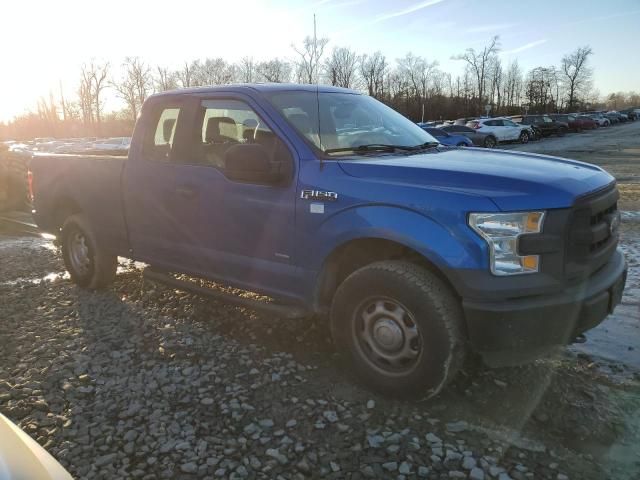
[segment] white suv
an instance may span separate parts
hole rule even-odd
[[[584,115],[586,115],[592,119],[597,123],[599,127],[605,127],[610,126],[610,120],[600,113],[588,113]]]
[[[499,142],[510,141],[519,141],[526,144],[534,135],[529,126],[518,124],[507,118],[499,117],[497,118],[482,118],[470,121],[465,125],[482,133],[493,134]]]

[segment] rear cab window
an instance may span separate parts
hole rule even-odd
[[[182,108],[178,105],[159,104],[151,113],[151,120],[143,142],[142,155],[144,159],[152,161],[164,162],[168,162],[172,161],[173,150],[176,131]]]

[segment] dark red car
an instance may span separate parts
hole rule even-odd
[[[591,119],[586,119],[586,117],[575,115],[577,114],[550,114],[549,116],[556,121],[563,122],[567,123],[570,131],[579,132],[583,130],[587,130],[592,129],[597,127],[597,123]]]
[[[584,130],[589,130],[599,128],[599,123],[592,118],[588,116],[584,115],[579,115],[576,117],[578,121],[582,123],[582,127],[580,127]]]

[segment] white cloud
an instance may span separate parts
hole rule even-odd
[[[440,3],[445,0],[428,0],[413,5],[406,8],[398,11],[380,15],[374,19],[373,23],[378,23],[389,19],[398,17],[413,13],[423,9],[434,5]]]
[[[378,15],[372,19],[340,31],[334,32],[329,36],[334,37],[338,37],[347,33],[350,33],[375,24],[383,22],[390,19],[399,17],[414,13],[424,9],[443,2],[445,0],[428,0],[414,4],[403,9]]]
[[[539,40],[533,41],[516,48],[509,50],[502,51],[501,54],[512,54],[519,53],[526,50],[536,47],[545,43],[549,40],[547,39],[541,39]]]

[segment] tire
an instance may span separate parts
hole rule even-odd
[[[331,332],[337,348],[349,361],[358,379],[370,388],[389,395],[404,396],[417,393],[426,393],[427,398],[434,396],[454,377],[463,364],[465,356],[463,329],[464,319],[460,303],[448,286],[434,274],[426,269],[406,261],[383,261],[370,264],[351,274],[338,288],[331,307]],[[364,328],[368,321],[370,328]]]
[[[497,141],[495,137],[491,136],[487,136],[484,141],[484,145],[482,145],[486,148],[493,148],[497,145]]]
[[[464,147],[467,145],[463,142],[461,142],[457,144],[457,147]]]
[[[110,285],[115,278],[117,266],[117,256],[106,251],[101,245],[84,214],[74,214],[66,219],[61,230],[61,246],[64,262],[73,282],[81,287],[93,290],[101,289]]]
[[[530,136],[528,132],[523,130],[523,131],[520,132],[519,139],[520,143],[525,144],[529,142]]]
[[[557,133],[557,136],[561,137],[566,135],[567,131],[567,129],[565,128],[560,128]]]

